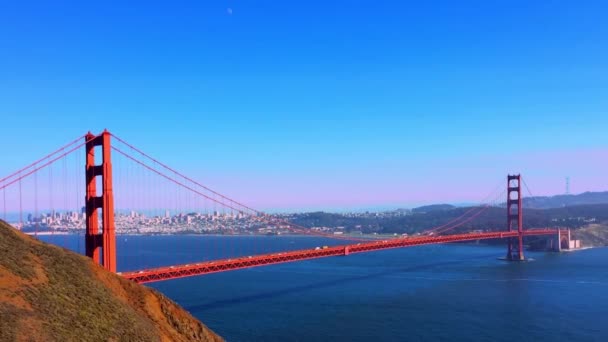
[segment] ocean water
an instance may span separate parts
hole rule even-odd
[[[504,248],[476,245],[451,244],[408,248],[283,264],[148,284],[173,299],[228,341],[564,341],[608,341],[608,248],[602,248],[566,253],[527,252],[534,261],[522,263],[510,263],[498,260],[505,252]],[[295,249],[329,244],[329,240],[309,237],[121,236],[118,240],[118,263],[121,270],[198,261],[236,253],[247,254],[267,250]],[[48,236],[40,238],[81,251],[83,243],[75,236]]]

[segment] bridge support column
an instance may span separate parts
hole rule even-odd
[[[111,156],[110,133],[106,130],[102,134],[95,136],[89,132],[85,137],[86,141],[86,163],[85,167],[86,181],[86,199],[85,203],[86,227],[85,243],[86,255],[92,258],[95,262],[100,264],[106,269],[112,272],[116,272],[116,250],[113,195],[112,182],[112,171]],[[95,146],[101,146],[102,154],[102,165],[95,165]],[[101,175],[101,196],[97,196],[97,177]],[[103,210],[102,211],[101,219],[102,227],[101,233],[99,230],[99,209]]]
[[[558,229],[557,238],[557,246],[556,251],[560,252],[565,249],[570,249],[572,244],[571,241],[571,232],[569,228],[567,231],[568,232],[564,232],[560,229]],[[576,244],[574,244],[574,248],[576,248]]]
[[[508,247],[506,259],[512,261],[521,261],[525,260],[523,250],[523,223],[522,208],[521,185],[521,175],[508,175],[507,180],[507,219],[508,231],[517,231],[518,233],[517,237],[510,238],[508,242]]]

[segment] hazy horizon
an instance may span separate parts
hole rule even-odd
[[[362,206],[344,207],[324,207],[320,206],[302,207],[256,208],[258,210],[272,214],[282,214],[299,213],[316,212],[320,211],[329,213],[370,212],[374,212],[393,211],[401,209],[413,209],[424,206],[442,204],[447,204],[459,207],[478,206],[486,203],[467,201],[448,202],[450,201],[438,201],[436,202],[422,202],[406,204],[386,204]],[[171,215],[188,212],[190,210],[197,212],[204,212],[199,208],[186,208],[182,209],[164,208],[121,208],[115,208],[115,212],[126,214],[133,210],[139,213],[149,214],[161,216],[164,215],[165,211],[169,211]],[[51,212],[53,210],[56,212],[63,212],[78,211],[78,209],[72,208],[68,209],[58,208],[51,209],[47,208],[37,208],[38,214]],[[19,218],[19,211],[6,211],[7,220],[12,221]],[[536,197],[571,196],[580,195],[584,193],[557,194],[541,196],[533,196]],[[34,209],[23,209],[24,215],[30,214],[34,214]],[[595,193],[608,192],[608,190],[599,190],[597,191],[590,191]],[[0,211],[0,219],[4,214]],[[210,208],[207,212],[213,212]],[[523,196],[524,199],[529,196]]]

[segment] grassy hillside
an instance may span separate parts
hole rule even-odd
[[[97,266],[88,258],[55,246],[43,243],[19,232],[0,220],[0,341],[221,341],[222,339],[176,304],[158,292],[126,280]]]
[[[582,240],[584,246],[604,246],[608,245],[608,225],[604,224],[591,224],[574,231],[572,238]]]

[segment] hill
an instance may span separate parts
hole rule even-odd
[[[523,213],[524,225],[526,229],[531,228],[562,227],[576,229],[583,227],[591,223],[608,223],[608,204],[595,204],[591,205],[581,205],[547,209],[524,209]],[[379,223],[383,232],[390,233],[395,232],[399,233],[404,232],[411,233],[442,225],[462,215],[471,208],[464,207],[449,210],[426,212],[428,213],[386,219]],[[465,232],[473,229],[492,230],[501,230],[506,229],[506,208],[490,207],[472,220],[455,229],[454,232]]]
[[[341,226],[347,231],[360,231],[364,233],[403,234],[401,233],[413,234],[435,227],[445,225],[455,219],[469,211],[472,207],[455,207],[450,209],[434,210],[406,215],[394,215],[389,212],[382,214],[352,216],[348,217],[342,214],[316,213],[295,214],[291,221],[307,227],[318,226],[334,227]],[[580,236],[586,245],[608,245],[608,235],[601,233],[604,230],[608,229],[608,204],[588,204],[546,209],[536,209],[526,208],[523,213],[524,225],[525,229],[534,228],[559,227],[575,229],[575,237]],[[473,219],[450,231],[450,233],[465,232],[476,230],[493,231],[506,229],[506,208],[498,207],[489,207]],[[601,232],[596,234],[584,234],[578,235],[578,230],[589,226],[593,225]],[[465,220],[471,218],[471,214],[465,216]],[[477,209],[471,212],[476,213]]]
[[[573,195],[540,196],[534,197],[523,197],[523,206],[527,208],[542,209],[558,208],[568,206],[599,204],[608,204],[608,191],[602,192],[589,192]]]
[[[573,234],[573,238],[582,240],[585,246],[606,246],[608,239],[608,225],[596,224],[591,224],[576,230]]]
[[[441,211],[446,210],[453,209],[456,207],[455,206],[448,204],[434,204],[432,205],[428,205],[415,208],[412,209],[412,213],[425,213],[435,211]]]
[[[99,267],[88,258],[58,247],[41,242],[14,229],[0,220],[0,341],[7,341],[223,341],[220,337],[176,304],[158,292],[124,279]]]

